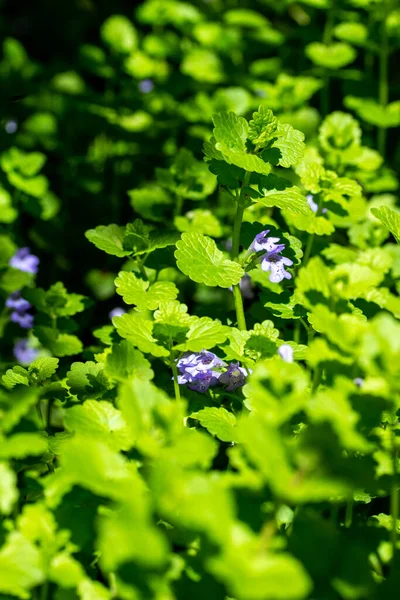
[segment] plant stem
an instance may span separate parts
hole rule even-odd
[[[345,523],[345,527],[348,528],[351,526],[353,517],[353,507],[354,503],[353,498],[349,498],[346,504]]]
[[[322,115],[326,116],[329,111],[329,101],[330,97],[329,93],[330,89],[330,77],[328,69],[324,68],[323,71],[323,86],[321,90],[321,111]],[[328,45],[332,42],[332,37],[334,22],[335,0],[331,0],[331,4],[328,13],[323,35],[323,44]]]
[[[388,64],[389,52],[388,35],[386,23],[387,10],[382,13],[384,14],[381,24],[381,38],[379,64],[379,102],[383,110],[387,105],[389,96],[388,79]],[[386,142],[386,127],[380,127],[378,131],[378,149],[380,154],[385,158]]]
[[[171,367],[173,375],[174,387],[175,398],[178,403],[181,401],[180,390],[178,380],[178,373],[177,368],[173,355],[172,350],[171,353]]]
[[[239,255],[240,243],[240,235],[242,222],[245,209],[244,196],[244,190],[249,184],[251,173],[247,172],[244,177],[239,197],[238,199],[236,213],[233,227],[232,246],[232,250],[231,254],[233,260],[237,260]],[[246,330],[246,324],[243,305],[243,301],[239,284],[232,286],[238,327],[241,330]]]
[[[315,235],[316,234],[310,234],[308,238],[306,247],[303,260],[303,264],[305,265],[307,264],[310,257],[311,252]]]
[[[390,503],[390,507],[392,519],[391,542],[392,542],[393,560],[395,556],[396,551],[397,539],[397,523],[399,516],[399,494],[397,478],[397,461],[398,459],[396,445],[396,438],[395,433],[393,428],[392,430],[392,453],[393,475],[393,479],[391,491]]]

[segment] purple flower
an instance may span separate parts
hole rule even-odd
[[[285,257],[281,256],[275,252],[268,252],[263,258],[261,264],[261,269],[266,272],[270,271],[270,275],[269,280],[273,283],[278,283],[285,279],[291,279],[292,275],[285,270],[285,266],[290,266],[294,263],[289,259]]]
[[[258,252],[263,250],[267,252],[280,252],[285,249],[285,244],[277,244],[280,240],[280,238],[272,237],[268,237],[269,230],[265,230],[260,233],[256,235],[252,243],[249,248],[248,252]]]
[[[120,307],[116,307],[110,311],[108,317],[109,315],[109,317],[111,321],[114,317],[118,317],[121,316],[127,312],[122,308]]]
[[[358,388],[360,388],[362,387],[364,383],[364,379],[360,377],[358,377],[354,379],[353,382]]]
[[[278,353],[282,360],[286,362],[291,363],[293,362],[294,351],[292,347],[288,344],[282,344],[278,349]]]
[[[18,127],[18,123],[16,120],[12,119],[11,119],[7,121],[5,125],[5,129],[6,133],[11,134],[15,133],[17,131]]]
[[[188,387],[193,390],[202,393],[208,392],[209,387],[214,386],[218,383],[220,373],[209,370],[207,371],[200,371],[196,373],[188,383]]]
[[[318,204],[313,200],[313,196],[310,194],[306,196],[307,201],[311,209],[314,213],[317,213],[319,208]],[[326,207],[321,210],[321,214],[325,214],[327,211]]]
[[[20,327],[24,328],[25,329],[29,329],[33,327],[33,322],[34,318],[32,314],[22,312],[14,311],[11,314],[11,321],[20,325]]]
[[[154,86],[154,84],[152,80],[150,79],[145,79],[141,81],[140,81],[138,86],[140,91],[145,94],[150,92],[153,90]]]
[[[38,266],[40,261],[38,257],[30,253],[30,249],[27,247],[23,247],[25,248],[20,248],[10,260],[9,265],[21,271],[29,273],[36,274],[38,270]]]
[[[36,349],[29,347],[29,339],[21,339],[14,345],[13,352],[15,358],[20,364],[24,366],[29,365],[32,361],[36,359],[38,355],[38,351]]]
[[[213,353],[209,351],[204,350],[199,353],[191,353],[189,352],[185,353],[177,363],[177,366],[181,374],[178,378],[178,383],[190,383],[198,373],[211,372],[215,368],[227,365]],[[217,372],[216,375],[220,375]]]
[[[7,308],[13,309],[19,312],[23,312],[28,310],[32,307],[30,303],[22,297],[19,291],[15,291],[7,299],[5,304]]]
[[[220,383],[225,384],[227,391],[232,391],[239,387],[243,386],[246,382],[246,378],[247,374],[246,370],[237,363],[230,363],[227,370],[222,374],[220,375],[219,379]]]

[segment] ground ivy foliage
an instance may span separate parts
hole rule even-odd
[[[5,142],[0,158],[0,600],[189,600],[372,600],[397,598],[399,585],[400,527],[400,228],[395,129],[400,123],[397,79],[389,90],[388,73],[400,41],[400,11],[392,0],[288,3],[237,3],[146,0],[106,16],[65,62],[56,44],[50,68],[33,58],[16,38],[5,37],[0,69],[7,93],[0,137]],[[70,6],[83,31],[93,7]]]

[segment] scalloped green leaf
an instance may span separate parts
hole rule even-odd
[[[121,271],[115,281],[116,290],[118,294],[122,296],[125,303],[136,305],[139,310],[156,310],[161,302],[173,300],[178,296],[178,290],[174,283],[161,281],[153,284],[138,278],[133,272]]]
[[[176,350],[185,351],[199,352],[205,349],[211,348],[225,341],[229,332],[229,328],[221,324],[219,320],[214,320],[208,317],[203,317],[199,318],[194,316],[190,318],[191,322],[189,330],[186,335],[187,339],[185,342],[175,347]]]
[[[400,214],[397,212],[387,207],[383,206],[378,208],[371,208],[371,213],[383,223],[392,234],[395,238],[398,243],[400,243]]]
[[[134,314],[126,314],[119,317],[114,317],[113,322],[120,336],[128,340],[141,351],[145,353],[149,353],[157,357],[169,356],[169,352],[159,344],[157,339],[152,335],[154,325],[152,321],[146,319],[141,316]]]
[[[354,61],[357,55],[356,51],[348,44],[344,42],[335,43],[328,45],[318,42],[313,42],[306,47],[306,54],[315,65],[331,69],[339,69],[349,64]]]
[[[256,200],[259,203],[263,204],[264,206],[271,207],[276,206],[281,209],[285,209],[293,213],[308,216],[310,215],[310,209],[306,199],[297,186],[292,187],[281,190],[263,190],[264,195]]]
[[[178,268],[191,279],[198,283],[203,283],[209,286],[216,286],[228,288],[239,283],[244,274],[242,267],[236,262],[226,259],[224,255],[217,247],[214,241],[210,238],[196,232],[182,233],[181,240],[176,243],[177,249],[175,253]]]
[[[111,224],[106,226],[101,225],[96,227],[95,229],[91,229],[85,232],[85,237],[99,249],[109,254],[119,257],[123,257],[131,255],[133,250],[124,250],[123,243],[125,232],[125,227],[114,224]]]
[[[236,422],[236,416],[222,407],[206,407],[206,408],[191,414],[190,418],[198,420],[204,428],[223,442],[233,442],[237,441]]]

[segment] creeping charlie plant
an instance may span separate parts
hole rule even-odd
[[[398,597],[400,553],[400,219],[397,176],[392,168],[399,151],[396,129],[400,126],[397,72],[389,88],[389,69],[400,40],[400,8],[391,0],[310,0],[296,3],[144,0],[135,6],[122,0],[115,15],[111,4],[94,11],[94,2],[71,3],[60,36],[34,36],[32,58],[19,40],[5,36],[0,68],[5,97],[0,162],[0,600],[390,600]],[[58,29],[53,17],[27,2],[23,20]],[[63,55],[74,39],[74,52]]]

